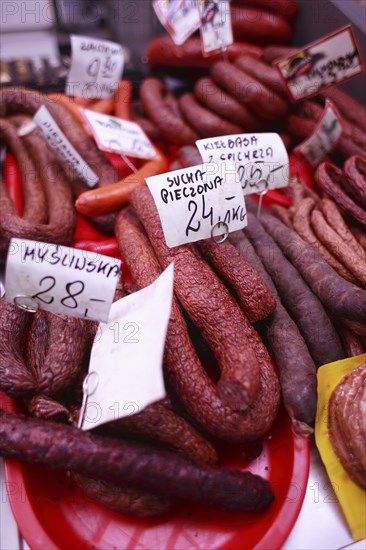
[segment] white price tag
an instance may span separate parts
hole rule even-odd
[[[231,21],[230,6],[229,0],[198,0],[198,4],[200,13],[200,20],[202,47],[204,53],[208,54],[216,52],[221,49],[222,50],[233,43],[233,37]]]
[[[166,394],[163,375],[163,354],[173,295],[173,264],[171,264],[153,284],[133,294],[113,303],[108,324],[100,324],[92,349],[89,367],[89,374],[96,373],[94,386],[96,389],[88,400],[82,425],[82,430],[89,430],[102,424],[140,412],[150,404],[165,397]]]
[[[363,72],[363,64],[351,25],[349,25],[318,40],[308,45],[302,49],[278,61],[275,65],[283,80],[292,101],[298,101],[306,97],[316,95],[319,91],[349,79]]]
[[[197,140],[196,144],[204,162],[212,162],[229,161],[234,163],[240,180],[243,194],[247,195],[287,186],[289,182],[289,161],[287,152],[283,142],[279,135],[275,133],[259,133],[255,134],[238,134]]]
[[[312,166],[316,167],[321,163],[326,155],[331,151],[338,141],[342,133],[341,119],[334,105],[327,99],[324,112],[313,134],[306,140],[295,148],[294,152],[304,156]]]
[[[133,122],[120,119],[116,117],[102,114],[88,110],[84,110],[83,112],[89,123],[98,147],[103,150],[143,159],[153,159],[157,157],[157,152],[149,139],[139,125]]]
[[[34,116],[33,120],[49,147],[63,164],[70,168],[88,185],[92,187],[98,183],[99,179],[95,173],[74,148],[55,121],[45,106],[41,106]]]
[[[197,4],[197,0],[154,0],[153,3],[154,10],[162,25],[166,28],[175,44],[180,45],[184,43],[189,36],[199,28],[200,22],[200,18]]]
[[[123,49],[119,44],[106,40],[102,40],[90,37],[71,35],[71,48],[72,52],[71,65],[66,84],[66,94],[70,96],[80,96],[89,99],[95,98],[99,99],[103,98],[112,97],[115,93],[123,72],[124,62]]]
[[[11,302],[15,299],[21,305],[25,301],[30,300],[46,311],[106,322],[108,318],[116,287],[119,278],[120,260],[95,253],[53,244],[22,239],[12,238],[10,244],[7,259],[5,281],[5,285],[7,300]]]
[[[226,231],[230,232],[241,229],[247,225],[245,204],[243,198],[240,183],[234,165],[229,162],[221,162],[198,165],[147,178],[146,182],[152,194],[159,213],[167,246],[172,247],[220,235],[220,230],[226,227]]]

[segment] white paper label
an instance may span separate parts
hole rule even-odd
[[[207,53],[214,52],[220,49],[224,49],[233,43],[233,37],[230,10],[230,2],[227,0],[198,0],[198,4],[200,13],[200,18],[201,36],[203,51]]]
[[[72,169],[87,185],[92,186],[96,185],[100,181],[98,177],[90,167],[83,159],[75,149],[52,117],[46,107],[42,106],[37,111],[33,119],[39,130],[49,147],[63,164]]]
[[[243,194],[247,195],[287,186],[289,182],[289,161],[287,152],[282,140],[277,133],[258,133],[256,134],[239,134],[202,139],[195,142],[204,162],[212,162],[229,161],[234,163],[239,177]]]
[[[316,95],[319,91],[349,79],[363,72],[363,65],[352,28],[349,24],[348,26],[328,35],[279,61],[275,65],[285,83],[290,98],[294,101],[298,101],[306,97]]]
[[[14,238],[11,240],[7,257],[5,285],[8,302],[13,302],[16,297],[23,296],[28,297],[37,302],[40,308],[54,313],[68,315],[100,321],[107,322],[117,283],[119,278],[120,260],[95,253],[53,244]]]
[[[153,0],[153,7],[162,25],[166,28],[175,44],[180,45],[184,43],[189,36],[199,28],[200,22],[197,0]]]
[[[208,238],[225,233],[225,227],[222,223],[218,226],[219,222],[224,222],[229,232],[241,229],[247,225],[246,210],[239,181],[233,164],[228,162],[203,164],[147,178],[146,182],[152,194],[158,210],[167,246],[171,247]]]
[[[163,375],[163,355],[166,336],[170,315],[173,293],[173,264],[171,264],[153,284],[133,294],[113,303],[108,324],[100,324],[92,349],[88,373],[97,372],[98,382],[95,391],[88,401],[82,429],[89,430],[102,424],[140,412],[150,404],[165,397],[166,394]]]
[[[313,134],[305,141],[296,147],[294,151],[300,154],[306,158],[312,166],[316,167],[322,162],[324,158],[332,149],[338,141],[343,131],[339,114],[332,103],[327,99],[324,112]]]
[[[89,123],[98,147],[103,150],[126,155],[133,157],[145,159],[153,159],[157,157],[157,152],[149,139],[139,125],[133,122],[123,120],[113,116],[105,115],[89,110],[84,110],[83,112]]]
[[[91,37],[71,35],[71,48],[72,52],[71,65],[66,84],[66,94],[70,96],[80,96],[89,99],[98,99],[112,97],[115,93],[123,72],[124,62],[123,49],[119,44],[106,40],[101,40]]]

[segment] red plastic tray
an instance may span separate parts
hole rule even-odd
[[[287,538],[298,516],[306,490],[309,468],[309,442],[293,435],[290,422],[286,414],[281,410],[277,421],[264,441],[263,451],[257,459],[249,463],[243,457],[243,446],[228,444],[220,450],[221,464],[234,469],[248,469],[263,476],[270,481],[275,494],[275,501],[267,512],[260,514],[229,514],[190,504],[182,505],[166,517],[155,520],[138,520],[114,513],[91,500],[77,487],[66,473],[53,471],[44,467],[22,464],[13,460],[5,460],[5,472],[11,506],[20,531],[32,550],[113,550],[216,550],[279,549]],[[2,395],[0,399],[0,406],[9,410],[14,410],[11,400]]]

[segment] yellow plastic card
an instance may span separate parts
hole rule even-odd
[[[366,361],[366,354],[328,364],[323,366],[318,369],[318,405],[316,422],[315,427],[315,438],[317,446],[331,482],[346,519],[353,538],[355,542],[366,537],[366,491],[353,482],[344,469],[333,450],[329,439],[327,427],[328,421],[328,405],[330,397],[334,389],[344,376],[352,370]]]

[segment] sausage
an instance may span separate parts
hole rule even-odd
[[[143,194],[135,193],[132,197],[132,204],[139,209],[138,214],[148,233],[159,260],[165,268],[174,260],[175,284],[175,291],[182,305],[214,353],[219,364],[221,372],[221,376],[218,385],[219,393],[225,403],[234,409],[244,411],[252,404],[258,393],[260,385],[260,369],[259,358],[255,354],[250,341],[246,334],[249,324],[233,298],[208,266],[198,255],[195,249],[188,247],[169,249],[165,244],[159,218],[150,191]],[[159,237],[159,242],[151,237],[153,224],[157,226]],[[146,220],[148,212],[150,216],[151,226],[149,221],[148,230]],[[260,357],[264,362],[267,358]]]
[[[27,367],[32,373],[36,381],[38,393],[47,396],[52,396],[70,387],[82,368],[83,359],[87,351],[90,338],[90,322],[76,317],[55,315],[41,310],[34,314],[29,335],[29,344],[27,350]]]
[[[30,394],[35,391],[36,382],[34,377],[31,372],[27,369],[23,355],[23,346],[28,326],[30,322],[32,314],[24,311],[20,309],[16,306],[6,301],[4,295],[0,300],[0,390],[11,396],[26,394]]]
[[[145,178],[162,173],[167,169],[167,160],[161,153],[159,158],[148,161],[136,172],[131,174],[117,182],[99,189],[95,189],[82,193],[78,198],[75,204],[77,211],[86,216],[98,216],[117,211],[124,205],[128,203],[131,192],[136,188],[141,186],[145,186]]]
[[[207,240],[199,242],[198,247],[204,256],[237,294],[241,307],[251,323],[254,323],[265,318],[273,312],[276,306],[276,301],[265,285],[258,272],[241,256],[230,242],[225,241],[218,246],[217,243]]]
[[[166,140],[179,145],[193,144],[198,138],[198,134],[193,130],[179,117],[175,115],[163,100],[166,90],[163,82],[155,78],[146,78],[140,86],[140,97],[145,112],[158,128],[162,135]]]
[[[365,353],[366,351],[361,339],[358,335],[346,326],[345,325],[341,325],[337,328],[343,342],[344,347],[347,353],[347,357],[352,357],[360,355]]]
[[[280,75],[276,68],[270,67],[260,60],[247,55],[238,57],[234,62],[234,65],[266,86],[278,94],[287,97],[287,91]]]
[[[257,269],[265,283],[276,299],[276,310],[263,322],[266,338],[279,372],[282,396],[285,408],[291,419],[294,432],[302,437],[308,437],[313,431],[312,426],[315,418],[316,408],[316,380],[314,380],[314,364],[305,342],[296,325],[282,304],[276,288],[271,278],[266,271],[262,263],[244,232],[238,231],[230,234],[229,238],[243,257]]]
[[[168,398],[152,404],[139,413],[119,419],[106,426],[110,433],[137,437],[153,443],[158,442],[186,455],[197,461],[213,464],[218,461],[218,457],[215,448],[182,417],[173,410]]]
[[[315,180],[320,189],[336,202],[341,209],[342,210],[353,218],[365,229],[366,227],[366,211],[356,204],[343,190],[340,185],[342,180],[342,171],[336,166],[330,163],[325,162],[319,165],[315,173]]]
[[[244,413],[237,413],[223,403],[218,394],[218,390],[201,365],[190,340],[185,322],[175,299],[173,299],[170,321],[166,340],[164,368],[166,378],[170,386],[188,413],[208,432],[224,440],[241,442],[260,437],[269,427],[275,416],[275,410],[278,403],[278,386],[270,371],[261,371],[263,389],[259,393],[264,395],[262,404],[258,399],[255,407],[249,409]],[[160,275],[161,268],[148,240],[136,219],[129,210],[123,209],[117,219],[116,232],[122,253],[126,259],[134,279],[142,287],[149,285]]]
[[[311,213],[315,207],[315,203],[313,199],[309,197],[305,197],[299,201],[295,208],[293,219],[293,228],[302,239],[311,245],[338,274],[346,280],[354,284],[358,284],[355,278],[345,266],[335,258],[331,252],[326,248],[313,231],[310,220]]]
[[[195,83],[194,92],[196,96],[201,103],[209,108],[214,112],[233,123],[241,126],[246,131],[257,131],[261,129],[263,125],[262,121],[234,98],[216,85],[210,77],[202,77]]]
[[[336,332],[320,301],[308,286],[298,271],[284,256],[280,249],[256,219],[254,215],[248,212],[248,226],[245,231],[255,248],[258,255],[272,279],[280,295],[282,302],[297,325],[306,343],[310,353],[317,367],[344,358],[342,347]],[[310,370],[308,374],[310,379]]]
[[[0,119],[0,134],[6,145],[9,151],[11,151],[16,162],[16,166],[19,170],[20,174],[22,193],[24,203],[21,217],[25,220],[37,223],[45,223],[48,216],[47,207],[47,203],[41,177],[35,165],[34,161],[27,151],[21,139],[18,135],[16,130],[8,119]]]
[[[35,163],[37,172],[42,178],[45,193],[48,204],[48,223],[35,222],[31,219],[25,219],[25,209],[23,213],[23,218],[19,217],[6,189],[3,179],[0,175],[1,200],[0,205],[0,228],[2,232],[2,249],[6,251],[10,238],[15,237],[62,244],[69,244],[75,227],[76,216],[70,187],[56,164],[54,155],[44,144],[42,140],[33,130],[30,134],[22,137],[31,157]]]
[[[256,6],[279,14],[286,18],[291,18],[295,16],[298,9],[297,5],[296,0],[277,0],[273,1],[263,0],[233,0],[233,4],[240,4],[242,3]]]
[[[289,208],[286,208],[280,205],[275,204],[271,206],[270,211],[274,216],[281,220],[281,222],[285,224],[288,227],[292,229],[293,227],[293,214],[290,210]]]
[[[36,418],[71,424],[73,423],[73,416],[69,410],[61,403],[49,397],[41,395],[35,395],[27,404],[27,409],[30,415]]]
[[[121,487],[109,482],[95,479],[79,474],[73,472],[73,478],[77,485],[91,498],[97,501],[104,506],[119,513],[141,518],[150,518],[163,515],[169,512],[173,506],[174,500],[164,495],[159,495],[123,486]]]
[[[136,191],[132,196],[132,202],[148,234],[162,267],[167,267],[173,260],[175,264],[175,290],[179,299],[193,322],[201,332],[205,340],[214,352],[222,370],[222,378],[219,383],[220,392],[222,396],[225,386],[230,387],[229,381],[231,377],[234,389],[236,377],[247,388],[248,396],[244,402],[248,403],[248,399],[253,398],[258,388],[256,374],[259,362],[261,372],[266,371],[269,375],[273,375],[270,359],[258,335],[237,306],[234,300],[209,267],[198,255],[193,247],[185,246],[169,249],[165,244],[158,214],[151,195],[148,189],[142,189]],[[276,399],[276,380],[274,376],[273,381],[274,393]],[[248,365],[252,365],[248,374]],[[256,368],[255,357],[258,362]],[[252,346],[255,356],[251,351]]]
[[[363,231],[358,227],[351,225],[350,228],[351,231],[354,236],[365,251],[366,251],[366,235],[365,231]]]
[[[184,146],[179,149],[177,156],[183,167],[194,166],[202,163],[202,159],[200,154],[196,146]]]
[[[287,102],[261,83],[237,67],[229,63],[220,60],[211,67],[211,76],[214,81],[225,89],[228,93],[236,98],[241,103],[247,105],[258,115],[266,119],[273,120],[278,119],[286,115],[288,108]]]
[[[332,393],[329,401],[328,412],[328,433],[332,447],[345,470],[353,481],[362,488],[366,489],[366,458],[365,448],[366,434],[364,418],[364,404],[366,377],[366,362],[351,371],[343,377]]]
[[[295,233],[285,226],[279,220],[262,211],[261,221],[267,231],[278,244],[287,258],[291,261],[326,308],[337,315],[361,322],[365,322],[366,314],[366,291],[346,281],[335,272],[323,259],[313,247],[305,242]]]
[[[332,228],[345,242],[360,258],[366,261],[366,252],[351,231],[345,222],[339,209],[335,202],[330,199],[324,198],[320,201],[319,206],[324,215],[327,222]]]
[[[345,161],[343,168],[343,172],[344,178],[342,178],[342,185],[354,201],[358,203],[361,207],[366,204],[366,160],[358,156],[352,156]]]
[[[311,217],[311,222],[319,238],[327,247],[348,269],[365,288],[366,285],[366,264],[354,250],[346,244],[342,238],[327,223],[321,211],[313,210]]]
[[[286,43],[291,40],[293,32],[291,24],[283,17],[277,14],[266,11],[261,9],[244,6],[231,6],[230,10],[233,34],[235,39],[243,39],[262,45],[282,43]]]
[[[114,96],[114,115],[119,118],[127,120],[131,120],[131,104],[133,92],[133,86],[131,80],[124,79],[119,82],[116,92]]]
[[[217,60],[222,58],[221,52],[215,53],[205,58],[202,53],[202,47],[200,38],[194,37],[190,38],[182,45],[177,46],[169,36],[159,36],[150,41],[146,52],[147,62],[151,69],[163,67],[171,67],[175,68],[180,67],[197,67],[206,68]],[[258,57],[262,54],[262,49],[256,45],[243,42],[236,42],[226,48],[226,54],[229,60],[231,60],[242,54],[252,55]]]
[[[195,98],[193,94],[189,93],[185,93],[180,97],[179,102],[180,109],[187,123],[202,137],[211,137],[241,133],[243,128],[226,120],[217,115],[213,112],[200,105]]]
[[[14,414],[0,412],[0,452],[2,456],[77,472],[93,478],[124,485],[137,489],[180,499],[198,502],[210,507],[231,512],[260,512],[267,508],[273,500],[273,495],[268,482],[262,478],[247,472],[239,472],[210,465],[209,467],[193,462],[174,452],[156,448],[151,445],[134,442],[120,441],[83,432],[73,427]]]

